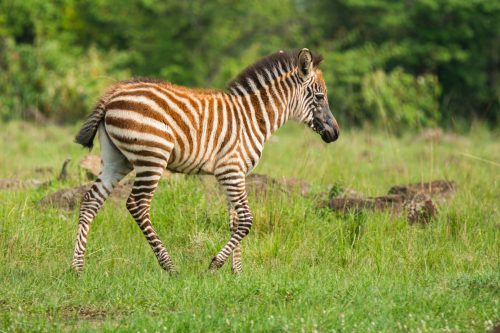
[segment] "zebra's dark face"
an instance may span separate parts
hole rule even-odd
[[[321,71],[313,66],[312,55],[310,51],[303,48],[299,54],[299,74],[302,80],[302,85],[300,95],[302,101],[299,105],[301,113],[301,120],[314,131],[319,134],[326,143],[332,142],[338,139],[339,135],[339,127],[335,118],[330,110],[328,102],[326,87]]]

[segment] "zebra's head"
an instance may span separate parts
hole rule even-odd
[[[328,143],[335,141],[339,136],[339,127],[335,118],[330,110],[327,97],[326,85],[321,72],[317,67],[319,60],[314,60],[312,52],[305,48],[299,51],[297,60],[298,68],[299,85],[296,103],[295,111],[299,119],[321,136],[322,140]]]

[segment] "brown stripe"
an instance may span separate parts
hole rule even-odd
[[[166,152],[170,152],[172,148],[169,147],[161,143],[154,141],[142,139],[135,138],[123,137],[123,136],[108,132],[109,135],[117,141],[124,144],[129,144],[140,145],[148,147],[152,147],[162,149]],[[120,145],[120,148],[122,148],[122,145]]]
[[[137,193],[137,191],[141,192],[142,191],[145,189],[139,189],[136,187],[141,186],[153,186],[157,184],[159,182],[156,180],[140,180],[136,179],[134,182],[133,186],[132,193]]]
[[[251,136],[249,134],[249,126],[252,126],[253,129],[253,125],[248,125],[246,120],[244,116],[242,116],[242,124],[245,131],[246,129],[246,132],[248,139],[249,142],[243,142],[247,144],[249,143],[252,148],[253,151],[258,152],[258,150],[255,145],[255,143]],[[241,111],[246,111],[243,105],[237,100],[236,101],[241,108],[244,109]],[[244,100],[244,97],[241,97],[242,100]],[[251,118],[250,115],[247,115],[247,116]]]
[[[136,174],[136,178],[146,177],[157,176],[161,176],[163,173],[163,168],[161,172],[155,171],[142,171]]]
[[[266,129],[265,118],[263,112],[267,113],[270,122],[272,125],[272,119],[274,119],[274,115],[273,112],[269,112],[269,110],[273,111],[270,104],[266,104],[267,94],[261,94],[261,97],[263,101],[264,105],[264,110],[262,110],[257,96],[255,95],[251,95],[250,98],[255,111],[258,125],[260,132],[264,134],[265,137],[266,133]]]
[[[134,199],[136,202],[143,199],[151,199],[152,197],[152,193],[144,193],[144,192],[141,194],[134,194]],[[140,193],[139,191],[138,193]]]
[[[239,130],[245,125],[243,124],[244,120],[243,117],[236,106],[231,99],[229,102],[228,109],[229,107],[230,112],[227,116],[227,123],[223,125],[227,127],[227,131],[225,136],[222,142],[222,146],[228,146],[230,142],[231,136],[234,132],[239,133],[235,137],[232,146],[231,144],[231,149],[235,147],[233,146],[238,143],[240,136],[241,131]],[[235,104],[240,105],[236,100]],[[225,148],[226,152],[231,151],[226,149]],[[222,127],[222,122],[221,125]]]
[[[169,100],[179,108],[189,120],[189,123],[185,123],[176,112],[169,113],[183,131],[187,137],[190,145],[192,148],[193,142],[190,136],[190,128],[195,127],[195,121],[194,116],[188,108],[184,102],[178,100],[173,92],[166,89],[158,89],[158,93],[163,95],[165,98]],[[157,96],[153,95],[152,99],[165,110],[169,110],[170,109],[167,103],[163,100]],[[191,105],[192,108],[196,110],[196,107]]]
[[[204,115],[206,117],[208,116],[207,123],[206,134],[204,142],[201,142],[201,137],[199,144],[199,149],[201,149],[203,144],[204,150],[201,155],[201,163],[205,164],[209,159],[210,156],[216,148],[217,139],[217,135],[214,135],[214,143],[211,151],[207,151],[209,142],[212,132],[216,130],[217,126],[217,123],[213,129],[213,122],[215,113],[219,111],[215,109],[215,103],[211,104],[213,101],[209,99],[209,103],[207,109],[208,115]],[[217,97],[218,101],[217,105],[222,107],[222,103],[226,101]],[[200,130],[200,136],[202,131]]]
[[[169,136],[167,132],[160,130],[155,127],[148,125],[144,123],[140,123],[134,120],[125,118],[117,117],[113,115],[108,113],[105,118],[105,124],[115,127],[127,130],[135,131],[141,133],[151,134],[163,139],[169,140]],[[131,134],[131,136],[136,134]]]
[[[174,101],[163,93],[167,90],[157,87],[157,93],[162,94],[165,98],[169,100],[179,108],[183,112],[190,118],[191,124],[186,123],[175,111],[172,111],[168,104],[164,100],[153,93],[149,91],[131,91],[129,92],[125,91],[117,95],[117,97],[122,96],[140,96],[145,97],[151,100],[157,104],[162,110],[169,115],[176,124],[179,129],[184,133],[191,147],[192,147],[193,143],[192,139],[190,135],[190,129],[194,123],[192,117],[193,116],[189,117],[190,112],[189,112],[178,103]],[[133,109],[138,109],[145,113],[152,118],[156,119],[152,114],[158,114],[153,111],[146,105],[139,102],[131,102],[125,101],[125,103],[133,103],[137,105],[137,107]],[[111,103],[107,108],[111,110]],[[166,119],[163,119],[162,122],[166,123]],[[180,140],[176,140],[179,142]]]
[[[276,120],[273,109],[271,105],[271,100],[270,100],[268,95],[267,94],[263,94],[262,96],[261,94],[262,100],[262,101],[264,104],[264,110],[261,110],[261,112],[266,112],[269,119],[269,123],[272,129],[274,125],[274,121]]]
[[[164,94],[170,100],[175,99],[175,104],[179,106],[185,113],[192,125],[194,126],[195,122],[195,117],[189,109],[187,104],[192,108],[199,111],[198,107],[194,101],[194,98],[192,97],[193,93],[192,91],[188,91],[187,93],[183,93],[178,91],[173,91],[168,89],[164,89],[160,88],[159,92]],[[182,101],[179,98],[187,99],[189,101],[187,103]]]
[[[120,147],[121,150],[124,150],[132,154],[149,157],[153,157],[167,161],[166,156],[157,152],[146,150],[136,150],[126,147]]]
[[[163,123],[166,123],[166,119],[165,116],[153,111],[145,104],[138,102],[129,101],[121,100],[118,100],[111,102],[106,105],[106,109],[109,110],[115,109],[135,112],[143,116],[148,117]],[[126,96],[136,96],[135,94],[129,93],[127,94],[119,94]]]
[[[130,161],[134,166],[138,166],[138,167],[142,166],[153,167],[164,167],[164,165],[158,164],[160,163],[144,160],[142,160],[139,158],[135,160],[130,160]]]

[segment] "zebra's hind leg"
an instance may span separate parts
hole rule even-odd
[[[241,245],[239,242],[236,246],[233,251],[232,258],[232,271],[233,273],[238,274],[242,272],[241,253]],[[232,235],[237,231],[238,221],[238,216],[235,209],[230,207],[229,211],[230,223],[229,222],[230,226],[231,235]]]
[[[177,271],[171,259],[169,254],[157,234],[152,225],[150,218],[150,207],[153,196],[164,170],[164,166],[155,167],[149,166],[135,166],[136,172],[136,178],[130,195],[127,201],[127,208],[136,221],[141,230],[148,242],[157,258],[159,264],[162,268],[170,273],[176,273]]]
[[[108,136],[101,126],[100,133],[101,155],[103,167],[100,175],[90,188],[85,194],[82,200],[79,213],[78,228],[72,264],[73,271],[79,272],[83,270],[84,262],[84,255],[86,248],[88,232],[92,221],[117,183],[132,170],[132,166],[122,153],[118,150],[110,140]]]

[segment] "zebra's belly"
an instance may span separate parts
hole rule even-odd
[[[215,161],[211,158],[202,152],[196,155],[192,154],[188,156],[183,156],[182,152],[174,148],[167,165],[167,170],[174,172],[190,174],[213,174],[215,166]]]

